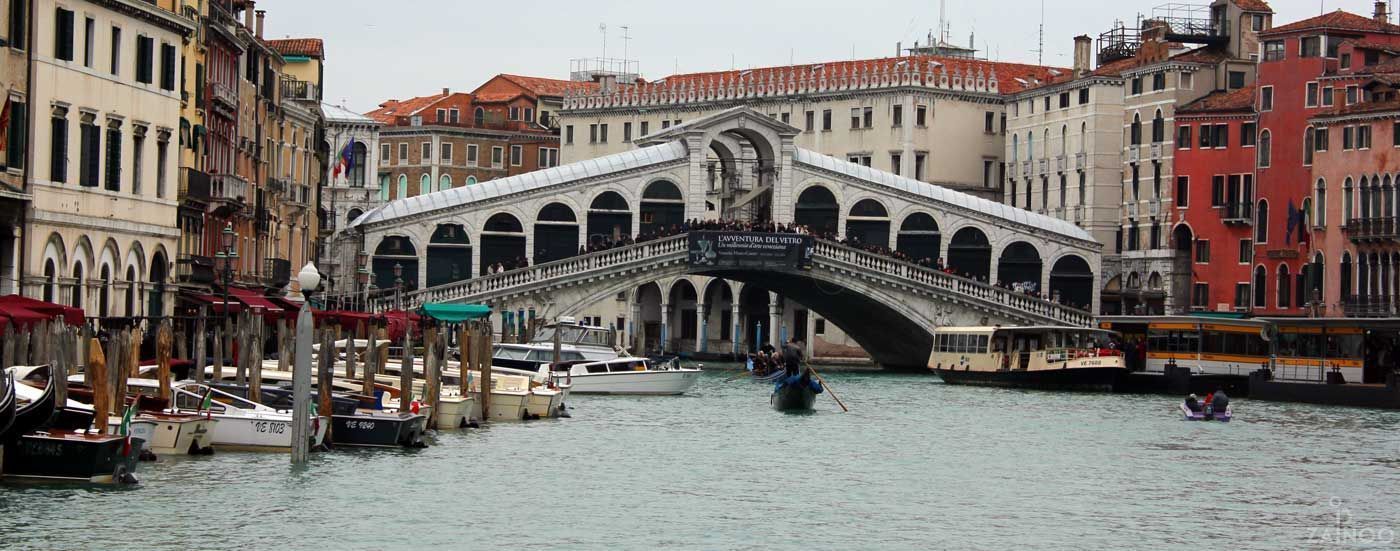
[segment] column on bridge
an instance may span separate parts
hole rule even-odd
[[[671,307],[669,299],[669,293],[663,293],[660,309],[661,310],[660,331],[658,345],[660,352],[664,354],[668,351],[670,334],[669,331]]]
[[[732,353],[737,356],[740,352],[743,334],[742,330],[740,301],[739,299],[739,291],[735,291],[730,295],[734,298],[731,301],[731,337]]]
[[[768,342],[776,348],[781,348],[782,343],[779,328],[781,327],[782,309],[781,298],[776,292],[769,292],[769,332]]]
[[[642,316],[642,308],[639,289],[634,289],[631,294],[632,298],[632,308],[631,317],[629,321],[630,327],[630,335],[634,343],[633,348],[635,354],[639,356],[646,356],[644,333],[644,325],[641,320]]]
[[[694,350],[697,354],[706,352],[707,330],[707,308],[703,296],[699,296],[696,307],[696,317],[697,337]]]

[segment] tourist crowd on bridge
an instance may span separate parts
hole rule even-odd
[[[810,235],[816,238],[936,271],[985,284],[989,284],[987,276],[961,271],[945,263],[943,258],[914,257],[902,251],[877,244],[865,243],[855,236],[838,236],[835,231],[814,232],[805,225],[776,223],[767,221],[754,222],[735,220],[699,220],[691,219],[678,224],[664,225],[643,231],[638,236],[622,235],[617,238],[607,237],[592,240],[586,245],[578,247],[580,256],[686,234],[692,231],[718,231],[764,233],[780,233]],[[998,281],[995,286],[1023,294],[1033,298],[1055,301],[1062,305],[1088,310],[1089,305],[1071,303],[1063,297],[1045,296],[1034,282],[1016,282]],[[509,262],[492,264],[489,274],[528,267],[528,262],[524,257]]]

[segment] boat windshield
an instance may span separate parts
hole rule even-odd
[[[619,362],[614,362],[609,364],[609,371],[614,372],[624,372],[643,371],[647,370],[646,361],[641,359]]]
[[[525,359],[529,354],[531,350],[521,348],[498,346],[493,357],[503,359]]]
[[[596,346],[611,346],[610,339],[610,332],[605,329],[572,325],[564,325],[562,326],[547,326],[540,329],[532,340],[532,344],[539,344],[552,343],[554,339],[556,330],[560,332],[560,342],[564,344],[578,344]]]

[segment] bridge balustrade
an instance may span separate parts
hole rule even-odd
[[[584,255],[415,291],[404,295],[404,306],[412,308],[427,302],[445,302],[527,289],[531,286],[588,274],[602,269],[632,266],[641,267],[662,262],[683,260],[688,250],[688,237],[684,234]],[[1075,326],[1089,326],[1094,318],[1089,312],[892,258],[818,238],[815,243],[814,261],[818,266],[838,264],[861,269],[867,274],[885,277],[895,284],[914,283],[1022,311]],[[377,304],[380,309],[390,308],[393,302],[390,297]]]

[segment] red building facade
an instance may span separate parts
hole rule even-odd
[[[1191,265],[1190,307],[1192,311],[1229,311],[1246,310],[1260,298],[1252,282],[1255,252],[1253,243],[1260,237],[1253,224],[1257,216],[1267,217],[1267,202],[1256,211],[1253,202],[1257,140],[1257,118],[1254,108],[1255,86],[1248,86],[1234,91],[1217,91],[1177,109],[1176,115],[1173,206],[1181,217],[1172,234],[1172,246],[1190,257]]]

